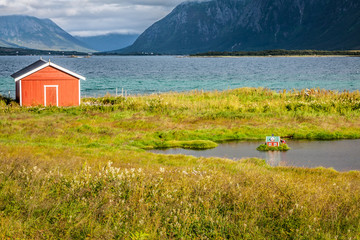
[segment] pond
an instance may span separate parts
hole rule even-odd
[[[287,142],[291,150],[284,152],[260,152],[255,149],[264,141],[252,141],[230,142],[220,144],[217,148],[205,150],[191,150],[175,148],[177,149],[151,150],[152,153],[175,154],[181,154],[190,155],[198,157],[219,157],[237,160],[242,158],[255,157],[265,159],[268,164],[272,166],[281,166],[314,167],[320,167],[333,168],[339,171],[360,170],[360,139],[353,140],[319,141],[297,140],[288,140]]]

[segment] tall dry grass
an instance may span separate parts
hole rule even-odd
[[[0,182],[0,238],[11,238],[114,239],[280,239],[356,239],[360,233],[360,176],[359,172],[338,173],[330,169],[274,168],[267,166],[262,160],[252,159],[235,162],[223,159],[208,159],[183,156],[162,156],[153,154],[120,150],[101,154],[95,150],[84,153],[76,149],[44,149],[41,158],[27,154],[31,152],[37,153],[43,147],[18,147],[24,152],[25,156],[10,147],[2,147]]]

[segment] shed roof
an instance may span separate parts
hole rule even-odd
[[[267,136],[266,138],[266,142],[280,142],[280,137],[278,136]]]
[[[55,68],[66,73],[75,77],[79,79],[86,80],[86,78],[69,70],[59,66],[49,61],[50,62],[45,61],[42,59],[39,60],[30,65],[11,75],[11,77],[13,77],[15,81],[17,81],[34,73],[48,66],[54,67]]]

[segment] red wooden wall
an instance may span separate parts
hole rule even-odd
[[[20,80],[21,82],[21,88],[22,106],[28,106],[45,105],[44,102],[45,98],[44,93],[44,85],[58,85],[58,106],[75,106],[79,105],[79,82],[80,80],[68,74],[50,66],[48,66]],[[48,97],[47,102],[48,102],[50,96],[52,103],[54,100],[54,88],[47,88],[47,93]]]

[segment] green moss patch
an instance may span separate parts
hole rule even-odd
[[[218,146],[218,144],[212,141],[208,140],[199,140],[183,141],[179,141],[173,140],[175,141],[167,141],[165,142],[163,147],[166,148],[175,148],[194,149],[209,149],[214,148]]]
[[[287,144],[280,144],[280,146],[276,147],[271,147],[265,144],[261,144],[257,149],[259,151],[287,151],[291,149]]]

